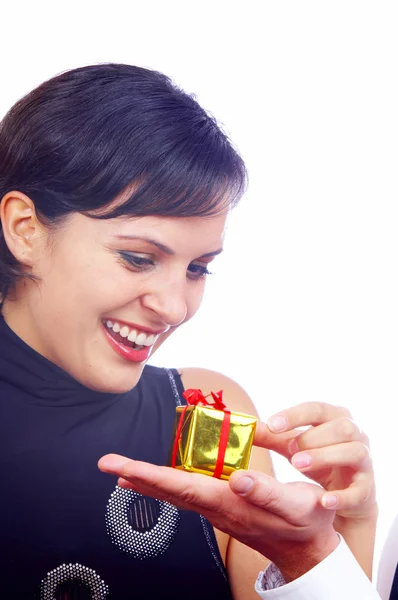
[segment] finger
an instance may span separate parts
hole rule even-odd
[[[272,416],[267,423],[270,430],[275,433],[286,431],[299,427],[314,425],[315,426],[340,417],[346,417],[351,418],[349,411],[345,408],[321,402],[306,402],[290,408]]]
[[[277,434],[273,433],[269,428],[267,424],[259,421],[257,424],[254,439],[254,445],[271,450],[273,450],[286,457],[286,458],[290,458],[291,453],[289,450],[289,443],[298,435],[299,431],[295,430]]]
[[[243,497],[248,502],[262,509],[272,513],[295,525],[303,525],[303,515],[310,514],[319,502],[322,495],[322,490],[317,486],[309,484],[298,484],[300,487],[300,494],[296,485],[290,484],[284,484],[267,475],[253,471],[237,471],[230,476],[229,485],[232,491],[237,495]]]
[[[119,480],[120,484],[150,496],[171,502],[177,506],[198,512],[207,518],[215,527],[272,559],[273,543],[269,540],[276,536],[281,539],[298,541],[307,540],[309,535],[313,536],[314,527],[331,528],[335,512],[325,510],[320,501],[319,496],[322,492],[320,487],[305,483],[297,484],[303,486],[302,491],[292,493],[288,488],[294,484],[278,484],[275,493],[268,493],[268,501],[262,497],[256,500],[259,506],[234,493],[226,481],[217,480],[203,475],[183,472],[167,467],[161,467],[137,461],[132,461],[116,455],[108,455],[99,460],[99,467],[104,471],[116,474],[122,473],[123,480]],[[259,476],[271,481],[271,487],[274,482],[274,478],[259,474]]]
[[[353,420],[346,417],[341,417],[322,424],[316,427],[312,427],[304,432],[297,435],[289,444],[289,451],[293,454],[301,451],[335,445],[346,442],[355,441],[362,441],[363,435],[359,428]]]
[[[118,482],[121,487],[134,490],[146,496],[150,496],[170,503],[183,509],[194,511],[204,516],[217,528],[247,544],[251,534],[253,538],[251,545],[260,551],[264,542],[258,541],[258,530],[265,527],[272,531],[278,526],[280,519],[271,513],[266,513],[256,506],[248,504],[243,497],[237,497],[229,487],[227,482],[199,474],[185,472],[167,467],[160,467],[143,462],[127,460],[123,457],[109,455],[102,458],[99,462],[100,469],[106,472],[121,475]]]
[[[291,461],[293,466],[302,472],[308,474],[316,472],[326,468],[337,467],[350,467],[357,470],[362,470],[371,472],[372,466],[369,448],[361,442],[357,441],[355,442],[349,442],[304,452],[300,452],[292,456]]]
[[[355,476],[354,481],[346,490],[331,490],[323,494],[321,501],[322,505],[326,508],[341,511],[353,509],[357,509],[358,506],[364,506],[370,503],[374,503],[375,497],[376,496],[374,479],[372,474],[368,473],[361,473],[356,478]]]
[[[215,511],[228,509],[228,502],[232,503],[233,498],[231,493],[229,500],[224,493],[229,490],[226,482],[199,474],[190,473],[168,467],[162,467],[139,461],[134,461],[118,455],[106,455],[100,459],[98,466],[100,470],[119,476],[121,487],[128,487],[146,495],[170,502],[188,510],[204,511],[206,510]]]
[[[320,506],[321,487],[310,484],[302,484],[302,489],[299,494],[288,485],[277,482],[273,477],[253,471],[245,471],[235,472],[230,479],[230,483],[199,474],[189,473],[167,467],[161,467],[147,463],[131,460],[115,455],[108,455],[101,458],[98,465],[101,470],[118,475],[122,478],[118,483],[123,487],[133,489],[139,492],[171,503],[188,510],[193,510],[205,516],[221,529],[226,530],[233,524],[256,518],[259,523],[265,518],[279,517],[299,527],[303,526],[305,517]],[[253,478],[255,485],[253,491],[247,494],[233,493],[234,476],[238,479],[244,475]],[[248,510],[247,500],[253,508]],[[256,485],[261,480],[260,486]]]

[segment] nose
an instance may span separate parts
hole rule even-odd
[[[176,326],[182,323],[185,319],[187,315],[187,304],[185,294],[185,287],[183,283],[177,282],[168,282],[160,285],[155,289],[150,290],[142,296],[142,302],[144,306],[154,312],[166,324],[172,326]]]

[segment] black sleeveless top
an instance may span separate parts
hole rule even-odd
[[[9,600],[126,600],[171,599],[176,600],[231,599],[231,593],[212,526],[201,516],[117,487],[116,478],[98,471],[97,460],[105,454],[114,453],[157,464],[167,464],[176,404],[181,402],[182,384],[177,372],[146,366],[137,387],[125,394],[104,394],[87,389],[27,345],[10,330],[0,317],[0,494],[1,524],[0,597]]]
[[[394,577],[390,594],[389,600],[398,600],[398,568],[397,566]]]

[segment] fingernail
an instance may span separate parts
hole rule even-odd
[[[326,508],[332,508],[336,506],[337,506],[338,500],[337,496],[330,494],[323,496],[321,501],[323,506]]]
[[[292,439],[289,443],[288,445],[288,449],[291,455],[293,455],[300,451],[299,450],[299,449],[296,439]]]
[[[235,484],[234,482],[234,490],[237,494],[244,495],[248,493],[252,488],[254,484],[254,483],[253,479],[247,476],[243,476],[243,477],[239,479]]]
[[[292,462],[293,466],[299,469],[307,467],[311,465],[312,463],[312,459],[310,454],[306,453],[301,453],[294,456],[293,455]]]
[[[99,461],[98,466],[100,470],[113,472],[115,471],[120,472],[127,461],[125,457],[122,457],[109,455],[109,456],[102,457]]]
[[[277,415],[270,418],[267,423],[268,426],[271,431],[278,432],[283,431],[287,426],[287,419],[281,415]]]

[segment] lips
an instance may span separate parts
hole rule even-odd
[[[114,320],[108,320],[103,323],[103,329],[107,340],[112,349],[121,357],[130,362],[135,362],[139,363],[147,360],[158,335],[140,330]]]

